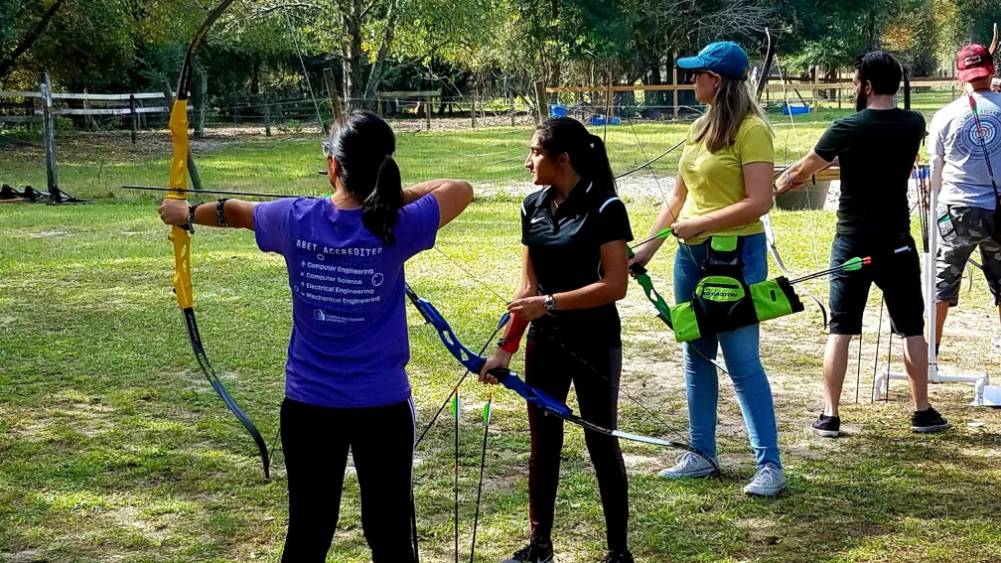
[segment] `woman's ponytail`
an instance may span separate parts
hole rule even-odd
[[[594,190],[616,192],[615,179],[611,169],[605,144],[599,136],[591,134],[581,122],[571,118],[564,117],[546,120],[536,128],[538,141],[548,155],[556,156],[565,153],[569,156],[571,165],[581,177],[591,182]]]
[[[395,240],[393,229],[396,223],[399,209],[403,206],[401,173],[397,164],[391,155],[385,155],[377,171],[373,190],[363,201],[363,211],[362,220],[364,225],[374,234],[388,244],[393,244]]]
[[[615,178],[611,169],[610,163],[605,144],[601,137],[595,135],[591,135],[590,150],[591,154],[588,160],[587,174],[596,187],[597,186],[616,192],[616,187]]]
[[[371,112],[355,110],[348,113],[337,119],[330,134],[330,141],[333,156],[338,163],[340,180],[347,191],[362,203],[362,222],[373,234],[389,245],[395,242],[393,231],[403,204],[401,173],[393,157],[395,150],[395,137],[391,128],[382,118]]]

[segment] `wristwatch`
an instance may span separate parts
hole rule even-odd
[[[556,304],[555,297],[551,294],[545,296],[545,307],[548,315],[555,315],[556,311]]]

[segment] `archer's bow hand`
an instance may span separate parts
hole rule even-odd
[[[655,251],[651,251],[646,245],[644,247],[635,251],[628,261],[629,272],[634,278],[636,274],[645,272],[645,267],[653,257]]]
[[[159,215],[161,219],[165,224],[177,226],[184,226],[188,224],[189,220],[189,206],[187,200],[177,199],[164,199],[159,208]]]
[[[512,354],[504,350],[498,349],[486,360],[479,374],[479,380],[486,384],[495,385],[499,383],[498,379],[490,373],[496,370],[507,370],[511,360]]]

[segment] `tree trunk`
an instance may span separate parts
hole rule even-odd
[[[368,80],[366,84],[364,98],[367,100],[372,100],[376,97],[379,85],[383,76],[385,61],[394,38],[395,28],[398,18],[397,0],[390,0],[387,10],[386,17],[386,26],[383,39],[378,51],[375,61],[372,66],[370,71]]]
[[[557,87],[561,86],[561,62],[558,56],[552,60],[552,72],[548,84]],[[551,0],[551,22],[558,22],[560,14],[560,0]]]
[[[647,85],[659,85],[663,83],[660,61],[658,60],[651,68],[647,81]],[[660,106],[664,105],[663,100],[663,92],[653,91],[646,91],[644,97],[644,104],[648,106]],[[661,108],[657,107],[653,113],[659,113]],[[651,115],[646,116],[650,117]]]
[[[252,67],[251,93],[254,97],[258,97],[260,94],[260,85],[261,63],[259,57],[255,57]]]
[[[363,9],[362,0],[351,0],[351,13],[342,17],[344,28],[350,39],[344,53],[343,65],[344,85],[343,91],[349,107],[358,107],[364,96],[364,85],[362,75],[363,38],[362,21]]]

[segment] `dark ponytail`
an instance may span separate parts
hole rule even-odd
[[[593,189],[615,193],[616,189],[615,179],[611,169],[605,145],[600,136],[591,134],[582,123],[574,119],[565,117],[561,118],[548,119],[536,128],[538,142],[550,156],[554,157],[567,152],[572,168],[584,179],[593,184]]]
[[[382,118],[369,111],[351,111],[336,120],[330,135],[333,156],[339,165],[341,182],[350,194],[362,203],[362,222],[376,236],[389,245],[395,242],[393,230],[398,218],[398,213],[403,205],[402,183],[400,170],[392,155],[395,151],[395,137],[391,128]]]

